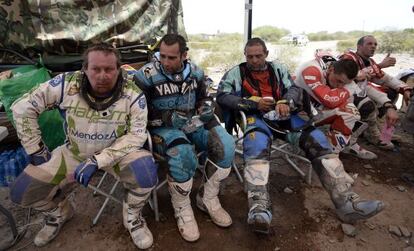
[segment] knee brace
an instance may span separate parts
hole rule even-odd
[[[208,144],[208,155],[211,160],[219,166],[225,168],[230,167],[232,162],[234,158],[235,149],[235,145],[234,140],[232,136],[226,132],[224,128],[220,126],[217,126],[209,131]]]
[[[157,173],[158,167],[154,160],[152,156],[145,156],[132,161],[129,165],[130,169],[134,175],[135,179],[140,187],[143,188],[150,188],[155,186],[158,182],[158,177]]]
[[[197,158],[193,146],[186,141],[178,140],[174,140],[167,148],[166,155],[168,156],[169,174],[174,180],[174,181],[182,183],[187,181],[193,177],[197,166]]]
[[[269,160],[270,156],[271,137],[262,129],[258,127],[249,130],[245,133],[243,141],[243,154],[245,160],[252,159],[265,159]]]
[[[299,139],[299,145],[301,149],[305,151],[306,157],[311,161],[320,156],[321,156],[332,153],[332,147],[329,141],[324,133],[318,129],[316,129],[312,126],[307,128],[302,132],[302,133]]]
[[[56,184],[51,183],[39,180],[33,177],[25,171],[29,171],[37,170],[39,173],[38,167],[29,165],[17,178],[10,188],[10,199],[15,203],[19,204],[24,207],[34,207],[37,209],[42,209],[36,204],[37,202],[47,200],[47,199],[51,192],[55,189],[57,193]]]
[[[361,116],[361,120],[365,121],[372,113],[376,112],[376,103],[367,97],[364,98],[356,99],[354,102],[357,107],[359,111]]]

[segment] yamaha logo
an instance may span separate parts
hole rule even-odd
[[[182,78],[180,74],[175,74],[174,76],[174,80],[177,81],[182,81]]]

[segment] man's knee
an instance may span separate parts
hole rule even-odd
[[[367,98],[367,100],[362,100],[358,105],[358,109],[361,115],[361,119],[364,120],[366,120],[371,114],[376,112],[376,106],[375,102]]]
[[[180,182],[184,182],[190,179],[194,176],[195,171],[197,167],[197,157],[194,150],[193,146],[190,144],[180,144],[172,147],[167,150],[167,155],[169,168],[169,172],[170,176],[174,179],[174,181]]]
[[[243,142],[243,151],[244,159],[263,159],[261,158],[267,159],[270,157],[270,153],[271,139],[265,132],[262,132],[258,130],[253,130],[245,134]]]
[[[136,181],[141,188],[150,188],[155,186],[158,182],[158,177],[157,173],[158,167],[153,158],[151,155],[147,155],[136,159],[134,161],[130,162],[129,167],[134,175]]]
[[[235,145],[234,140],[232,136],[226,132],[224,128],[218,125],[217,127],[210,131],[208,142],[208,154],[210,159],[214,162],[221,167],[225,168],[230,167],[232,162],[234,158],[235,150]]]
[[[299,140],[299,144],[302,150],[304,150],[308,159],[312,160],[320,156],[327,155],[325,154],[330,154],[332,152],[332,148],[325,134],[320,130],[313,127],[309,127],[303,131],[301,135]]]
[[[15,203],[19,204],[24,207],[28,207],[31,206],[37,202],[47,199],[51,192],[55,187],[56,185],[45,182],[39,180],[34,178],[24,171],[17,178],[10,188],[10,199]]]

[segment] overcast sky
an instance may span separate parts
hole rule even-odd
[[[328,0],[253,0],[253,28],[265,25],[271,25],[280,28],[285,28],[294,33],[325,31],[332,32],[339,31],[362,30],[366,31],[414,28],[414,14],[413,9],[414,1],[410,0],[346,0],[342,1]],[[213,34],[219,32],[236,32],[243,33],[244,27],[244,8],[245,0],[182,0],[184,15],[184,23],[188,34],[205,33]]]

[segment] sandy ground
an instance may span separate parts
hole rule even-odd
[[[382,213],[366,221],[360,222],[354,225],[356,233],[354,237],[344,234],[340,221],[336,218],[334,208],[327,194],[321,186],[316,175],[312,176],[312,185],[307,185],[293,169],[277,154],[273,155],[269,190],[274,214],[271,232],[268,236],[258,235],[250,231],[246,223],[247,205],[246,195],[243,190],[243,186],[237,179],[234,173],[226,180],[221,192],[221,202],[233,217],[233,225],[227,229],[216,227],[207,216],[195,208],[195,213],[201,233],[201,239],[194,243],[187,243],[179,236],[166,187],[162,188],[159,193],[160,211],[162,215],[160,222],[155,222],[153,212],[148,206],[144,211],[149,227],[153,232],[155,241],[150,250],[210,250],[214,248],[218,250],[386,250],[410,250],[410,245],[414,245],[412,234],[414,230],[414,184],[405,182],[401,177],[402,174],[414,175],[414,141],[412,135],[403,135],[403,141],[394,152],[376,150],[368,145],[368,149],[375,150],[380,157],[373,161],[363,161],[349,155],[341,155],[346,169],[357,179],[353,188],[362,198],[379,199],[385,202],[386,208]],[[36,248],[31,242],[36,232],[40,229],[41,215],[37,213],[32,214],[31,223],[25,236],[12,250],[130,250],[134,249],[128,233],[122,225],[121,206],[111,201],[96,226],[92,227],[91,222],[103,200],[102,196],[93,196],[90,190],[80,187],[75,190],[72,200],[77,212],[74,218],[66,224],[61,233],[53,242],[43,248]],[[8,188],[0,188],[1,204],[10,210],[16,219],[19,227],[24,225],[27,211],[11,204],[8,198]],[[4,217],[0,216],[0,246],[4,245],[12,238]],[[407,229],[409,236],[398,236],[388,230],[394,226]],[[192,193],[193,205],[195,193],[200,180],[198,176]],[[118,197],[122,197],[122,189],[118,188],[114,194]],[[306,165],[299,162],[301,168],[306,169]],[[291,193],[284,192],[287,187],[291,189]]]

